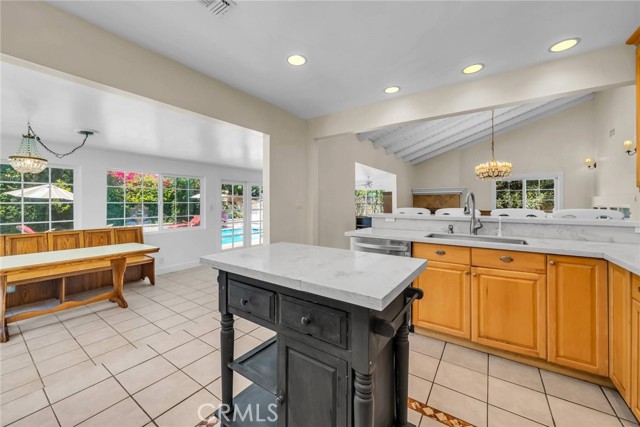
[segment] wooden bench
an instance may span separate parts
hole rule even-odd
[[[40,233],[4,235],[0,237],[0,256],[17,255],[102,246],[126,243],[144,243],[142,227],[115,227],[111,228],[63,231]],[[91,269],[79,274],[71,276],[49,277],[45,280],[35,282],[25,274],[23,282],[16,276],[14,280],[21,284],[20,292],[11,293],[7,295],[7,307],[13,307],[57,297],[63,303],[67,294],[80,292],[113,285],[109,261],[102,265],[93,265]],[[155,258],[145,255],[127,256],[125,276],[124,282],[138,281],[147,278],[151,284],[155,285]]]

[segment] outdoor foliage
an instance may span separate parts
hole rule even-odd
[[[355,198],[356,216],[364,216],[376,213],[383,213],[384,209],[383,194],[383,190],[355,190]]]
[[[126,225],[142,225],[159,224],[159,182],[160,176],[156,174],[148,174],[119,171],[107,171],[107,223],[115,226]],[[183,223],[187,223],[195,216],[200,215],[200,199],[193,197],[200,194],[200,179],[167,176],[162,178],[162,191],[163,225],[169,225]]]
[[[52,168],[47,168],[38,174],[21,174],[7,164],[0,164],[0,234],[21,233],[16,226],[25,225],[35,231],[48,231],[52,229],[72,229],[74,216],[73,207],[73,201],[63,200],[35,198],[25,198],[13,196],[4,193],[11,191],[30,188],[50,183],[58,187],[73,193],[74,175],[72,169]]]
[[[522,180],[500,181],[496,182],[496,208],[524,208],[544,210],[548,212],[554,211],[555,203],[555,181],[552,179],[545,179],[541,180],[534,179],[530,180]],[[526,186],[523,193],[523,185]]]

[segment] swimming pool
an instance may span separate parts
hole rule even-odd
[[[229,245],[232,243],[238,243],[243,242],[243,234],[237,234],[233,235],[233,229],[223,229],[221,234],[222,238],[222,245]],[[252,228],[252,234],[257,233],[261,233],[262,229]],[[242,229],[235,229],[236,233],[238,232],[242,233]]]

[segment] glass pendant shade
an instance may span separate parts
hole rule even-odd
[[[504,162],[495,160],[495,140],[494,112],[492,109],[491,128],[492,132],[491,147],[492,156],[489,162],[480,164],[475,167],[475,173],[478,179],[484,181],[490,181],[505,178],[511,174],[512,166],[511,162]]]
[[[9,157],[9,161],[12,167],[17,171],[21,173],[31,173],[36,174],[42,172],[47,167],[48,161],[38,152],[35,136],[28,132],[28,134],[23,136],[18,151],[15,155]]]

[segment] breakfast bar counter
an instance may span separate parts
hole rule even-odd
[[[426,261],[422,260],[287,243],[278,243],[203,257],[201,262],[219,270],[219,302],[221,321],[222,403],[217,415],[223,426],[302,426],[370,427],[407,426],[408,358],[408,309],[415,300],[422,298],[422,292],[409,286],[426,267]],[[276,337],[234,360],[234,314],[277,332]],[[253,384],[233,398],[233,371],[251,380]]]

